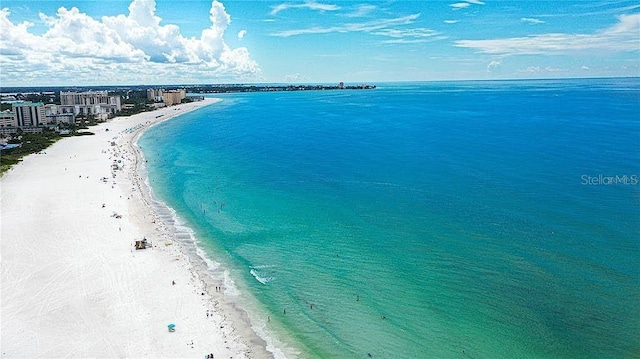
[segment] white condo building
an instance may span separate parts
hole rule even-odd
[[[17,122],[13,111],[10,110],[0,111],[0,127],[17,127]]]
[[[45,118],[45,113],[44,104],[40,102],[35,103],[29,102],[21,102],[12,104],[13,113],[18,127],[35,126],[42,125],[46,123]]]
[[[54,104],[44,104],[45,112],[45,118],[46,124],[54,124],[67,123],[71,124],[75,123],[75,117],[74,113],[61,113],[58,105]]]
[[[151,101],[158,102],[163,102],[163,90],[161,89],[147,89],[147,99]]]
[[[104,120],[114,115],[121,110],[121,105],[120,96],[109,96],[107,91],[90,91],[86,92],[60,92],[61,105],[59,113],[72,113],[76,115],[91,115],[98,119]]]

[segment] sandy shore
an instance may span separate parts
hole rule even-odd
[[[259,358],[272,356],[265,349],[265,343],[257,338],[247,323],[233,319],[218,302],[228,302],[223,291],[201,279],[184,247],[156,217],[149,205],[150,198],[144,189],[144,180],[136,168],[139,161],[133,142],[142,131],[155,123],[211,103],[216,100],[208,99],[199,103],[185,104],[129,117],[120,117],[90,129],[95,135],[63,139],[41,153],[30,155],[0,179],[1,207],[1,311],[1,358],[117,358],[203,358],[211,352],[217,358]],[[134,249],[134,241],[146,238],[153,244],[151,248],[139,250]],[[176,332],[168,332],[170,322],[176,325]],[[117,164],[120,168],[113,171],[112,164]]]

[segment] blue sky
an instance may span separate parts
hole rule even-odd
[[[560,1],[453,0],[449,1],[274,1],[216,0],[212,1],[118,0],[41,1],[3,0],[0,6],[0,82],[3,86],[44,85],[85,85],[266,82],[332,83],[342,81],[350,83],[397,81],[632,76],[640,76],[640,4],[635,1],[596,0]]]

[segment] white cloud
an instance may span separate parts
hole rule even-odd
[[[418,38],[431,37],[435,35],[440,34],[436,31],[431,29],[423,28],[414,28],[410,29],[384,29],[376,31],[371,34],[385,36],[396,38],[400,38],[411,37]]]
[[[517,71],[520,73],[535,74],[549,75],[544,73],[555,73],[562,72],[566,71],[566,70],[559,68],[548,66],[544,68],[542,68],[539,66],[530,66],[526,68],[527,69]],[[553,75],[556,76],[558,75]]]
[[[640,28],[640,13],[629,15],[624,15],[618,16],[618,23],[605,31],[611,34],[624,34],[631,33],[637,36],[639,32]]]
[[[407,25],[411,23],[421,15],[419,13],[397,18],[378,20],[360,23],[354,23],[331,27],[314,27],[303,29],[299,29],[289,30],[272,33],[271,36],[283,37],[287,37],[308,34],[322,34],[340,32],[340,33],[355,32],[371,32],[376,30],[385,29],[390,26],[399,25]]]
[[[458,10],[466,8],[470,6],[470,3],[466,2],[461,2],[457,3],[450,4],[453,10]]]
[[[539,19],[533,18],[526,18],[524,17],[520,19],[523,22],[527,22],[531,24],[540,24],[545,23],[545,22]]]
[[[247,32],[248,31],[243,29],[238,32],[238,36],[237,34],[238,39],[242,40],[246,34]]]
[[[270,15],[275,15],[282,11],[290,9],[307,9],[321,11],[335,11],[340,9],[340,7],[336,5],[318,3],[314,1],[306,1],[305,3],[299,4],[284,3],[272,7],[272,12],[271,10]]]
[[[378,7],[374,5],[369,5],[365,4],[363,5],[359,5],[353,12],[346,14],[345,15],[345,16],[350,17],[364,17],[368,15],[372,12],[376,10],[377,10]]]
[[[433,39],[419,38],[408,39],[402,38],[393,38],[395,39],[385,40],[381,42],[384,44],[415,44],[429,42],[444,39],[442,38],[431,38]]]
[[[113,82],[121,82],[129,76],[133,78],[166,74],[164,81],[171,79],[176,72],[188,77],[190,71],[198,75],[193,77],[201,82],[203,78],[234,76],[242,77],[258,73],[260,69],[258,65],[250,56],[246,48],[231,49],[224,40],[224,33],[232,20],[222,3],[216,0],[211,3],[210,15],[211,27],[202,30],[200,38],[185,38],[177,25],[169,24],[163,25],[161,18],[155,15],[156,4],[154,0],[132,0],[128,15],[107,16],[95,19],[75,8],[60,7],[54,16],[39,14],[47,29],[40,37],[29,32],[30,23],[12,24],[9,9],[3,9],[0,13],[0,65],[3,69],[2,76],[3,83],[20,80],[20,73],[35,72],[43,78],[62,79],[67,73],[76,75],[71,79],[86,77],[101,81],[109,76],[108,71],[118,76]],[[180,64],[180,72],[174,66]]]
[[[491,73],[502,66],[502,62],[497,60],[492,60],[487,66],[487,72]]]
[[[582,66],[581,69],[586,71],[590,69],[588,66]]]
[[[372,32],[373,35],[385,36],[393,39],[382,41],[386,44],[407,44],[422,43],[442,39],[442,37],[434,37],[440,34],[436,31],[431,29],[423,28],[396,29],[386,28],[388,29],[383,29]]]
[[[454,9],[452,10],[459,10],[467,8],[472,4],[477,5],[484,5],[486,4],[482,1],[478,0],[464,0],[464,2],[453,3],[449,5]]]
[[[640,14],[618,16],[618,23],[611,27],[593,34],[577,34],[555,33],[528,36],[524,37],[480,40],[460,40],[455,42],[453,46],[464,48],[470,48],[484,53],[514,55],[549,54],[556,54],[569,53],[577,51],[589,51],[593,50],[615,52],[638,51],[640,47],[640,41],[638,37],[640,30]]]
[[[444,20],[444,23],[449,24],[454,24],[459,22],[459,20]]]

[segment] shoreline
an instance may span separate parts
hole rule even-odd
[[[94,127],[95,135],[66,138],[53,144],[42,154],[30,154],[0,177],[2,206],[1,283],[1,329],[0,356],[4,358],[25,357],[203,357],[212,352],[216,357],[249,358],[273,357],[274,353],[267,350],[267,343],[256,334],[247,316],[245,322],[239,314],[247,311],[236,307],[237,314],[229,312],[234,298],[226,298],[224,291],[215,290],[200,269],[204,265],[193,255],[199,256],[195,242],[191,250],[154,208],[159,202],[154,199],[144,167],[144,158],[136,143],[141,134],[153,125],[216,102],[212,98],[201,102],[184,104],[126,117],[117,117]],[[153,247],[135,251],[133,241],[147,238]],[[177,325],[174,333],[166,330],[169,323]]]
[[[259,314],[257,299],[250,294],[245,292],[242,297],[234,279],[226,268],[201,247],[194,230],[182,220],[176,211],[161,200],[157,198],[149,181],[144,152],[138,145],[138,141],[147,130],[173,118],[173,116],[144,127],[137,131],[128,144],[136,157],[135,181],[146,205],[154,217],[154,221],[161,221],[165,227],[165,231],[170,231],[181,248],[182,253],[188,256],[190,260],[192,275],[202,282],[206,292],[211,288],[224,295],[215,300],[215,306],[230,319],[231,323],[241,323],[232,330],[241,330],[242,337],[249,338],[253,345],[251,349],[253,353],[260,353],[257,357],[264,358],[285,359],[289,357],[298,357],[301,352],[289,345],[285,344],[269,330],[264,331],[268,323],[262,319],[268,316]],[[210,105],[223,100],[218,98],[205,98],[205,101],[213,100]]]

